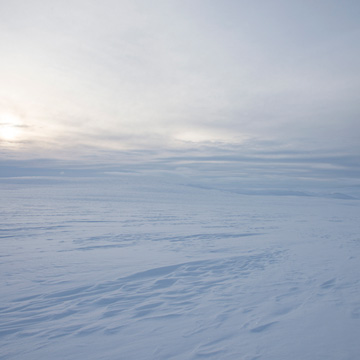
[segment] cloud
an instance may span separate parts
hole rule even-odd
[[[312,177],[355,176],[358,172],[358,163],[354,160],[359,154],[359,76],[358,67],[360,51],[357,45],[360,28],[358,22],[359,2],[318,1],[314,3],[299,1],[204,1],[64,1],[56,3],[38,0],[15,0],[1,4],[0,19],[1,60],[0,75],[4,84],[0,90],[0,112],[12,112],[21,118],[23,136],[17,148],[1,143],[5,159],[32,159],[45,157],[82,164],[126,164],[127,168],[155,169],[167,171],[190,169],[195,174],[200,171],[209,174],[275,174],[280,177],[301,174]]]

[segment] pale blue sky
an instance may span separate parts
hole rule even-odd
[[[195,162],[224,164],[239,156],[262,157],[264,165],[274,158],[294,159],[293,164],[298,164],[297,157],[307,157],[312,166],[348,171],[359,167],[358,161],[333,161],[337,159],[355,159],[359,156],[360,52],[360,2],[347,0],[253,1],[178,0],[174,1],[92,1],[0,0],[0,148],[1,161],[48,159],[72,161],[78,164],[116,164],[158,163],[165,160],[181,168]]]

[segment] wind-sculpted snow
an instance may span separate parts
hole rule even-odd
[[[47,183],[44,179],[37,185],[33,178],[27,187],[23,184],[1,184],[2,200],[0,238],[2,243],[1,262],[0,359],[175,359],[357,359],[359,355],[360,297],[359,261],[360,243],[359,204],[357,200],[250,196],[129,177],[111,180],[79,180]]]

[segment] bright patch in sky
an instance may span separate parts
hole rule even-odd
[[[9,142],[13,142],[19,140],[22,134],[22,124],[21,119],[17,116],[13,114],[7,113],[3,113],[5,114],[0,115],[0,138],[5,141]]]

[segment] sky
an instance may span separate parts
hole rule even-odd
[[[360,2],[356,0],[215,0],[66,0],[58,1],[36,0],[0,0],[0,172],[4,175],[15,167],[40,169],[68,167],[75,169],[102,166],[110,171],[157,170],[193,174],[240,176],[277,176],[283,179],[296,176],[326,179],[345,178],[356,179],[360,178],[360,44]]]

